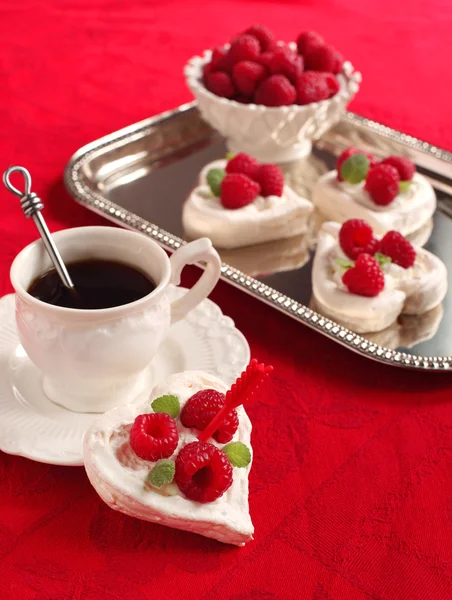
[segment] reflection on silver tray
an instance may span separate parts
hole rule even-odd
[[[86,146],[74,155],[66,168],[65,181],[69,191],[79,203],[117,223],[150,236],[170,251],[184,243],[181,216],[182,203],[194,185],[200,169],[213,160],[225,156],[224,140],[202,121],[193,103],[131,126]],[[224,261],[221,276],[230,283],[358,353],[384,363],[415,369],[443,371],[452,369],[452,307],[452,293],[447,296],[441,309],[430,315],[399,320],[392,329],[375,336],[360,336],[323,317],[310,307],[311,289],[311,252],[314,242],[311,236],[295,238],[234,250],[220,252]],[[379,155],[400,154],[410,156],[435,187],[438,195],[438,209],[434,217],[434,231],[426,247],[440,257],[452,272],[452,182],[447,176],[452,167],[452,154],[394,130],[348,112],[343,120],[316,143],[311,156],[283,167],[289,184],[309,198],[313,185],[319,176],[333,167],[336,156],[351,143]],[[428,232],[423,231],[418,234],[425,237]]]

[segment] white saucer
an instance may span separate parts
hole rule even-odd
[[[0,450],[10,454],[20,455],[44,463],[69,466],[83,466],[82,451],[82,441],[85,432],[96,418],[96,414],[75,413],[53,403],[44,394],[41,384],[41,373],[31,362],[19,343],[15,322],[15,309],[14,294],[0,298]],[[186,370],[203,370],[219,377],[228,384],[232,384],[249,361],[250,351],[246,338],[236,329],[233,320],[223,315],[220,308],[210,300],[205,300],[183,320],[172,326],[158,353],[149,367],[149,385],[147,391],[135,399],[135,403],[144,403],[152,387],[172,374]],[[170,292],[176,296],[181,288],[175,288]]]

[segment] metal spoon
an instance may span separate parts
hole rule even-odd
[[[69,289],[74,290],[74,285],[42,215],[40,211],[44,208],[42,201],[35,193],[31,192],[32,181],[29,171],[21,166],[12,166],[5,171],[3,175],[3,182],[6,188],[12,193],[20,198],[21,207],[26,218],[32,218],[39,232],[44,245],[51,259],[54,266],[64,285]],[[12,185],[10,179],[11,173],[19,173],[23,175],[25,183],[25,193],[22,192]]]

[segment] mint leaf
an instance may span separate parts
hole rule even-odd
[[[206,179],[209,186],[213,194],[217,197],[219,197],[221,192],[221,183],[226,174],[224,170],[217,168],[213,168],[208,171]]]
[[[403,193],[407,191],[409,189],[413,182],[411,180],[407,180],[405,181],[400,181],[399,184],[399,193]]]
[[[251,461],[251,453],[248,447],[244,443],[237,441],[239,442],[231,442],[222,448],[226,454],[231,464],[235,467],[243,468],[249,465]]]
[[[152,469],[148,475],[148,479],[150,483],[153,487],[160,488],[164,485],[172,482],[174,477],[175,471],[175,463],[170,460],[163,459],[158,461]]]
[[[374,257],[377,262],[378,262],[380,266],[384,266],[383,265],[391,262],[391,257],[385,255],[379,252],[377,252]]]
[[[352,184],[358,184],[366,178],[369,168],[369,161],[365,154],[359,153],[351,156],[341,165],[340,172],[341,175],[344,180]]]
[[[151,405],[155,413],[165,413],[175,419],[179,415],[180,409],[180,403],[178,397],[174,395],[165,395],[157,398],[151,403]]]
[[[235,154],[231,152],[227,152],[226,154],[226,158],[228,161],[235,157]]]
[[[352,261],[345,259],[340,258],[336,258],[336,262],[338,266],[342,269],[347,270],[350,268],[354,267],[354,263]]]

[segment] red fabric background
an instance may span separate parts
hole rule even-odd
[[[254,426],[255,465],[252,471],[250,505],[256,528],[255,540],[241,549],[127,518],[103,505],[89,484],[83,469],[51,467],[0,453],[0,599],[81,600],[145,598],[163,600],[300,600],[445,600],[452,597],[452,411],[451,376],[408,373],[368,362],[221,283],[212,296],[248,337],[254,355],[275,365],[273,384],[249,410]],[[19,162],[31,169],[36,189],[47,203],[46,216],[53,229],[101,221],[69,200],[61,182],[62,171],[71,154],[80,146],[107,133],[191,99],[180,74],[186,57],[224,40],[256,20],[273,26],[276,33],[286,40],[305,28],[320,30],[364,72],[363,87],[352,109],[452,150],[450,57],[451,5],[449,0],[425,0],[364,2],[360,0],[213,0],[208,1],[104,0],[4,0],[0,5],[0,168]],[[2,191],[0,230],[1,293],[9,292],[8,269],[14,254],[37,235],[30,223],[26,224],[14,199]]]

